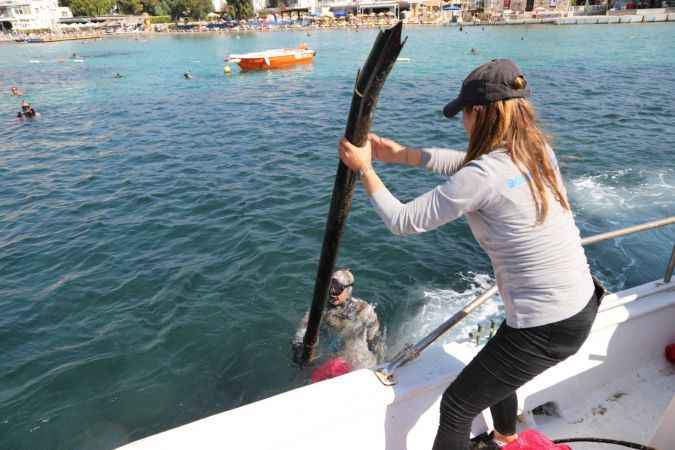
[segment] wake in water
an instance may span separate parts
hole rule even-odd
[[[573,179],[568,184],[568,193],[573,202],[576,212],[596,215],[608,218],[620,218],[626,216],[625,212],[640,213],[640,217],[653,216],[655,209],[662,209],[665,216],[675,200],[675,169],[641,169],[627,168],[594,175],[583,176]]]
[[[568,192],[582,237],[630,226],[646,220],[663,218],[672,214],[672,206],[675,201],[675,170],[671,168],[646,169],[640,168],[625,168],[592,175],[586,175],[570,179],[567,184]],[[614,239],[605,243],[585,248],[591,268],[610,290],[619,290],[656,278],[661,275],[666,248],[661,245],[665,233],[667,242],[673,230],[663,229],[635,236]],[[649,259],[639,258],[641,249],[651,244],[656,248],[664,248],[664,255],[652,253]]]
[[[467,290],[459,291],[448,289],[431,289],[422,291],[423,297],[422,304],[410,319],[406,320],[396,331],[389,341],[388,356],[392,355],[399,351],[406,343],[414,344],[495,283],[488,274],[478,274],[469,272],[465,274],[461,274],[457,276],[468,284]],[[437,341],[434,345],[443,344],[453,341],[465,341],[469,339],[469,333],[474,332],[479,324],[485,329],[490,329],[490,320],[499,325],[504,317],[504,308],[500,298],[496,295],[478,308]]]

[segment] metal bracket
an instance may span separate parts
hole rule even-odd
[[[390,374],[386,373],[381,369],[375,369],[373,371],[376,376],[383,385],[388,386],[392,386],[396,384],[397,382],[395,377],[394,374]]]
[[[672,280],[673,271],[675,267],[675,246],[674,244],[670,260],[666,268],[666,271],[664,277],[664,283],[668,283]]]

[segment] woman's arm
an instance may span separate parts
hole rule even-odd
[[[420,167],[424,167],[429,170],[444,176],[449,176],[453,174],[462,166],[467,153],[461,151],[438,148],[419,149],[406,147],[393,140],[387,138],[383,138],[371,132],[368,137],[372,148],[372,155],[373,159],[388,163]]]
[[[340,158],[351,169],[360,172],[363,184],[378,214],[392,233],[399,235],[413,234],[425,232],[458,218],[467,212],[474,211],[484,206],[490,200],[492,189],[489,176],[482,167],[474,163],[468,165],[458,172],[445,183],[408,203],[403,204],[391,194],[374,170],[371,161],[371,147],[369,142],[363,147],[356,147],[343,138],[340,142],[339,148]]]
[[[400,235],[417,234],[432,230],[444,224],[457,219],[466,213],[478,210],[486,206],[490,200],[493,192],[488,174],[480,167],[473,165],[469,165],[458,172],[445,183],[407,203],[402,203],[384,186],[371,194],[371,202],[387,227],[393,234]]]
[[[421,153],[419,150],[406,147],[391,139],[381,137],[373,133],[369,133],[368,140],[371,146],[373,159],[381,161],[385,163],[413,166],[419,166],[421,163]]]
[[[418,150],[420,153],[420,165],[435,173],[444,176],[451,176],[459,170],[463,166],[466,156],[466,152],[462,151],[442,148],[428,148]]]

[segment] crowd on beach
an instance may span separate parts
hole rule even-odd
[[[83,28],[76,30],[49,30],[25,32],[6,32],[0,33],[0,41],[13,42],[55,42],[69,40],[82,40],[99,39],[104,37],[138,35],[144,33],[236,33],[248,31],[266,32],[275,31],[290,31],[320,29],[350,29],[354,30],[386,27],[394,25],[399,19],[391,12],[385,13],[376,13],[341,16],[343,17],[323,16],[316,17],[310,16],[294,17],[277,15],[237,21],[233,20],[223,20],[206,22],[141,24],[131,28],[110,28],[98,27]],[[401,19],[405,24],[436,25],[446,23],[449,19],[439,13],[429,12],[412,16],[404,15]]]

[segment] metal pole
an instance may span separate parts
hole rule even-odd
[[[339,244],[350,208],[357,175],[340,161],[337,170],[317,274],[307,328],[303,339],[302,354],[293,356],[297,364],[304,365],[312,358],[317,339],[320,323],[328,293],[329,284],[335,265]],[[405,42],[401,42],[402,22],[398,22],[395,26],[378,34],[370,53],[362,69],[357,76],[345,133],[345,137],[354,145],[361,146],[366,142],[379,93]]]
[[[416,344],[412,345],[408,344],[386,364],[375,372],[379,379],[386,385],[391,385],[395,384],[394,376],[394,371],[398,368],[418,357],[421,352],[463,319],[478,307],[497,293],[497,286],[494,285],[472,301],[446,321],[440,325]]]
[[[675,244],[672,251],[670,260],[666,268],[666,271],[664,277],[664,283],[668,283],[672,280],[673,271],[675,267]]]
[[[622,229],[584,238],[581,241],[582,245],[590,245],[602,241],[650,229],[661,227],[675,223],[675,215],[667,218],[662,219]]]
[[[422,351],[478,307],[484,303],[497,293],[497,285],[489,288],[446,321],[414,345],[408,344],[388,362],[375,369],[375,374],[384,385],[392,385],[396,383],[394,376],[395,370],[418,357]],[[630,227],[581,239],[582,245],[588,245],[614,238],[647,230],[661,227],[675,223],[675,216],[658,220]],[[670,282],[675,264],[675,245],[670,261],[667,267],[664,282]]]

